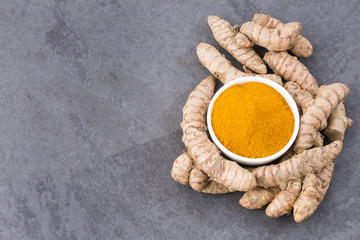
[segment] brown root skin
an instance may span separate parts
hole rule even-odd
[[[237,29],[232,26],[229,22],[217,16],[208,16],[208,23],[212,31],[214,37],[217,42],[226,50],[238,61],[243,65],[244,65],[256,72],[266,75],[267,69],[264,63],[260,57],[255,51],[255,50],[249,47],[245,48],[240,46],[245,44],[252,43],[247,39],[246,39],[240,35],[236,37],[237,33]],[[237,43],[239,40],[240,44]]]
[[[245,73],[232,66],[229,60],[228,60],[213,46],[209,44],[202,42],[197,47],[196,53],[198,57],[201,64],[208,69],[210,73],[220,80],[224,84],[225,84],[237,78],[249,76],[257,76],[266,78],[271,80],[281,85],[282,86],[283,84],[280,76],[273,74],[260,75],[254,74]]]
[[[312,172],[317,172],[329,164],[341,151],[343,145],[341,141],[335,141],[330,144],[323,147],[319,147],[308,150],[294,156],[288,160],[274,165],[264,166],[253,169],[252,173],[253,173],[257,181],[257,185],[265,187],[278,186],[285,184],[291,180],[299,179]]]
[[[196,167],[191,170],[189,178],[189,185],[196,191],[200,191],[206,187],[209,183],[209,179],[207,175],[198,168]]]
[[[297,95],[295,98],[295,100],[298,106],[302,109],[302,113],[304,114],[306,112],[307,108],[313,104],[314,104],[314,99],[312,95],[308,92],[304,90],[301,90]]]
[[[280,159],[280,163],[287,160],[291,158],[295,155],[295,152],[291,146],[284,154],[285,155],[282,155]]]
[[[196,191],[211,194],[221,194],[230,192],[234,191],[228,188],[223,185],[209,179],[209,177],[197,167],[194,167],[194,163],[190,156],[184,151],[174,162],[171,174],[174,180],[184,185],[189,185]]]
[[[334,168],[334,163],[331,163],[318,173],[316,174],[310,174],[306,176],[303,182],[303,187],[299,197],[296,201],[294,207],[294,220],[297,222],[301,222],[305,220],[311,216],[316,210],[320,204],[329,187],[329,186]]]
[[[261,208],[273,200],[276,195],[282,190],[286,189],[286,185],[281,190],[281,188],[276,186],[276,187],[265,188],[261,187],[257,187],[245,193],[239,202],[242,206],[248,209],[259,209]],[[292,148],[288,148],[290,149],[281,157],[280,162],[280,163],[293,157],[295,153]],[[249,169],[249,171],[253,172],[253,169]]]
[[[287,183],[287,186],[285,190],[278,193],[266,209],[266,215],[270,217],[277,218],[283,215],[288,214],[290,213],[301,190],[301,179],[296,179],[298,180],[291,181]]]
[[[262,187],[257,187],[245,193],[239,201],[239,204],[244,207],[248,209],[259,209],[261,208],[270,202],[280,190],[281,189],[277,187],[273,187],[266,189]]]
[[[215,181],[234,191],[247,191],[253,189],[256,185],[256,181],[254,175],[247,170],[241,167],[236,163],[223,158],[220,154],[220,152],[214,144],[209,140],[206,132],[194,127],[189,127],[183,136],[183,141],[187,149],[189,154],[200,169],[208,175],[210,179]]]
[[[274,28],[280,27],[280,28],[286,25],[279,20],[270,16],[271,15],[261,14],[254,14],[252,21],[258,24],[267,28],[273,29]]]
[[[184,152],[174,161],[173,166],[171,171],[171,175],[174,180],[184,185],[190,184],[189,183],[189,174],[193,166],[193,162],[190,156],[185,152]]]
[[[183,120],[180,125],[183,131],[184,132],[189,126],[193,126],[205,130],[207,130],[205,118],[208,106],[212,97],[214,93],[215,85],[215,81],[213,77],[209,76],[200,82],[200,83],[190,94],[184,107],[182,111],[183,113]]]
[[[300,86],[294,82],[289,81],[284,84],[284,87],[289,93],[293,98],[295,98],[301,90]]]
[[[249,73],[252,74],[253,72],[245,66],[243,66],[243,69],[245,73]]]
[[[344,98],[348,93],[349,90],[344,84],[336,83],[320,88],[319,92],[316,97],[313,104],[306,108],[306,112],[301,116],[300,126],[298,136],[295,142],[294,149],[297,153],[301,153],[303,151],[312,147],[316,138],[317,132],[324,129],[327,124],[327,120],[331,113],[339,103],[343,101]]]
[[[273,71],[283,77],[285,80],[294,82],[298,84],[302,89],[307,91],[313,95],[316,95],[318,90],[318,86],[317,82],[313,76],[311,75],[309,71],[296,57],[292,56],[286,52],[267,52],[264,56],[264,60]]]
[[[316,135],[314,142],[314,147],[322,147],[323,145],[324,140],[324,136],[319,132],[317,132]]]
[[[284,51],[289,49],[293,47],[294,43],[301,31],[301,24],[296,22],[292,22],[285,25],[279,29],[273,29],[267,28],[258,24],[254,22],[248,22],[241,25],[240,32],[244,34],[252,41],[257,45],[264,47],[271,51]]]
[[[230,189],[221,184],[209,179],[209,177],[197,167],[196,167],[191,170],[189,177],[189,183],[192,188],[196,191],[197,191],[210,194],[222,194],[232,192],[234,191]]]
[[[220,155],[220,151],[218,149],[208,138],[205,126],[205,118],[207,107],[214,92],[215,83],[213,77],[208,77],[201,82],[191,93],[187,101],[183,110],[183,122],[181,126],[183,130],[183,141],[187,149],[188,154],[194,161],[197,166],[209,176],[211,180],[214,180],[230,189],[241,191],[250,190],[256,186],[256,181],[252,173],[242,168],[234,162],[225,159]]]
[[[239,32],[238,31],[235,37],[236,42],[239,47],[244,48],[248,48],[253,47],[256,45],[246,37],[247,36]]]
[[[289,51],[296,56],[299,57],[305,58],[311,56],[313,52],[313,47],[310,41],[301,35],[300,34],[296,41],[295,42],[294,47],[292,47]]]
[[[300,34],[299,35],[295,40],[294,46],[290,49],[289,50],[291,53],[298,57],[307,57],[311,56],[313,51],[313,47],[309,40],[304,37]],[[286,25],[279,20],[270,16],[271,15],[261,14],[255,14],[252,20],[253,22],[257,23],[262,26],[269,28],[275,28],[280,29]]]
[[[285,83],[284,87],[290,94],[294,99],[297,105],[302,111],[302,113],[305,113],[307,108],[313,104],[314,102],[313,96],[308,92],[305,90],[301,90],[300,86],[294,82],[289,82]]]
[[[346,129],[352,126],[352,121],[350,118],[346,117],[346,112],[345,107],[343,102],[342,102],[338,104],[338,105],[332,112],[328,120],[328,125],[326,129],[325,130],[325,134],[329,139],[334,141],[337,140],[343,141],[344,137],[344,132],[345,134]]]
[[[213,77],[209,76],[200,82],[190,94],[183,109],[183,120],[180,125],[184,133],[189,126],[196,127],[205,131],[207,130],[205,119],[206,114],[208,106],[212,97],[214,93],[215,85],[215,81]],[[186,185],[189,183],[189,173],[193,166],[193,161],[187,152],[183,152],[174,162],[172,167],[171,174],[174,180],[183,184]]]

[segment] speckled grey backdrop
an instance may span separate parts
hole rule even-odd
[[[86,1],[11,0],[0,3],[0,239],[66,239],[70,240],[91,239],[300,239],[360,239],[359,153],[359,106],[360,1],[354,1],[236,1],[118,1],[114,0]],[[346,102],[350,117],[354,119],[354,125],[346,136],[344,150],[336,160],[336,168],[331,186],[321,206],[311,219],[301,224],[296,224],[291,217],[283,217],[277,220],[266,217],[263,210],[249,211],[237,205],[242,193],[213,196],[198,193],[173,181],[170,176],[171,163],[182,151],[180,126],[181,110],[189,93],[208,73],[198,62],[194,50],[200,40],[215,44],[206,22],[207,15],[216,14],[224,17],[233,23],[248,21],[257,12],[267,13],[286,21],[299,21],[303,23],[303,33],[314,45],[314,55],[302,60],[321,84],[339,81],[347,84],[351,90]]]

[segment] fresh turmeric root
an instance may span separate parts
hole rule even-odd
[[[313,104],[306,108],[306,110],[301,118],[299,131],[298,136],[295,142],[294,149],[297,153],[301,152],[312,147],[316,138],[317,132],[326,128],[328,118],[331,113],[339,103],[343,101],[344,98],[348,93],[349,90],[344,84],[336,83],[321,88],[314,101]]]
[[[271,217],[277,217],[289,213],[293,207],[295,221],[300,222],[312,215],[321,202],[329,186],[334,166],[333,162],[336,156],[341,152],[343,136],[346,129],[352,122],[346,115],[342,101],[349,91],[344,84],[334,84],[318,88],[317,82],[297,59],[284,52],[278,53],[270,52],[265,55],[265,60],[276,74],[260,75],[252,74],[250,66],[244,66],[246,73],[234,68],[228,60],[214,47],[205,43],[200,43],[197,48],[197,54],[201,63],[215,76],[221,80],[224,84],[236,78],[248,76],[259,76],[267,78],[282,84],[279,74],[289,81],[284,86],[294,98],[303,113],[298,137],[293,148],[283,155],[279,164],[259,167],[248,171],[237,164],[222,157],[220,151],[208,138],[205,117],[210,100],[214,92],[215,83],[212,77],[205,78],[194,90],[190,95],[183,110],[183,120],[181,124],[183,132],[183,141],[187,149],[186,153],[181,154],[173,164],[172,175],[175,180],[183,184],[189,184],[196,191],[215,194],[237,191],[247,191],[240,200],[240,204],[249,209],[259,209],[271,201],[266,210],[266,214]],[[217,41],[234,56],[242,48],[251,48],[254,44],[251,40],[256,39],[269,49],[273,51],[280,51],[288,50],[299,56],[311,55],[312,49],[311,43],[300,35],[301,27],[298,23],[283,24],[278,20],[266,15],[265,21],[255,19],[264,17],[255,15],[253,22],[261,21],[262,28],[254,23],[247,23],[242,26],[242,30],[238,33],[238,26],[232,26],[224,20],[211,15],[208,20]],[[325,133],[332,139],[338,140],[322,148],[324,138],[320,132],[326,128]],[[252,29],[251,34],[244,34],[248,29]],[[284,50],[276,50],[276,48],[284,48]],[[301,191],[302,178],[303,186]]]
[[[190,172],[193,167],[193,161],[189,155],[185,152],[184,152],[174,161],[173,166],[171,171],[171,175],[174,180],[184,185],[190,184],[189,183],[189,176]]]
[[[257,181],[258,186],[262,186],[266,188],[273,186],[279,186],[281,187],[289,181],[299,179],[312,172],[318,172],[334,160],[337,155],[341,152],[343,143],[340,141],[335,141],[330,144],[324,147],[319,147],[308,150],[294,156],[290,159],[278,164],[274,165],[264,166],[253,169],[252,173],[253,173]]]
[[[267,216],[276,218],[285,214],[288,214],[291,210],[299,193],[301,190],[301,179],[297,179],[287,183],[286,187],[277,193],[272,201],[268,206],[265,212]],[[281,158],[279,163],[281,163],[293,157],[295,153],[293,149],[294,148],[289,148],[289,149]]]
[[[301,178],[287,183],[287,188],[284,190],[279,192],[266,209],[266,214],[270,217],[277,217],[289,213],[295,204],[295,199],[297,203],[297,214],[294,210],[294,217],[298,222],[302,221],[312,215],[321,202],[322,199],[328,187],[328,183],[331,179],[331,175],[333,168],[333,163],[331,162],[328,166],[324,167],[318,174],[309,173],[305,177],[303,190],[305,188],[309,190],[304,190],[300,194],[299,200],[296,200],[301,189]],[[308,91],[301,90],[300,86],[293,82],[288,82],[284,86],[294,98],[297,104],[306,112],[307,108],[313,104],[314,104],[314,100]],[[314,142],[314,147],[319,147],[323,146],[323,136],[320,132],[316,132],[316,136]],[[284,161],[294,154],[291,150],[284,154],[281,161]],[[261,193],[266,196],[268,190],[263,188]],[[311,195],[310,189],[316,189],[319,188],[319,190],[313,190]],[[322,86],[321,91],[327,88],[323,87]],[[261,186],[254,189],[261,189]],[[320,185],[316,188],[313,186]],[[342,110],[342,116],[344,113]],[[255,191],[253,190],[248,193]]]
[[[214,93],[215,85],[215,81],[213,77],[209,76],[200,82],[190,94],[183,109],[183,120],[180,125],[184,133],[186,129],[190,126],[197,127],[205,131],[207,130],[205,119],[208,106],[212,97]],[[189,174],[193,166],[193,161],[187,152],[183,152],[174,162],[171,174],[174,180],[183,184],[186,185],[189,183]]]
[[[235,191],[228,188],[221,184],[209,179],[209,177],[202,171],[197,167],[194,167],[190,172],[189,179],[189,183],[192,188],[196,191],[197,191],[210,194],[222,194]]]
[[[270,212],[267,214],[275,217],[275,215],[279,216],[286,213],[291,209],[293,204],[295,201],[290,200],[296,198],[299,192],[294,191],[298,184],[296,183],[290,182],[284,190],[282,190],[278,187],[272,187],[268,188],[258,187],[245,193],[239,202],[242,206],[248,209],[259,209],[267,204],[272,201],[271,206],[268,211]],[[295,153],[291,147],[281,158],[280,163],[287,160],[291,158]],[[292,203],[292,205],[286,204],[283,204],[287,202]],[[283,214],[280,212],[284,212]],[[300,189],[301,191],[301,184]]]
[[[317,208],[320,204],[329,186],[334,168],[334,163],[332,162],[316,174],[314,173],[310,173],[306,175],[303,181],[303,185],[302,190],[294,205],[294,217],[295,221],[300,222],[311,216],[315,212]],[[314,146],[319,146],[317,147],[323,146],[323,140],[324,136],[318,131],[317,136],[315,141]]]
[[[271,187],[266,189],[262,187],[257,187],[245,193],[239,201],[239,204],[244,207],[248,209],[260,209],[271,201],[273,200],[276,195],[280,190],[280,188],[278,187]]]
[[[239,30],[238,26],[237,25],[235,29],[237,32],[235,38],[236,42],[238,46],[238,47],[243,48],[249,48],[255,46],[255,44],[246,37],[247,36],[237,31]]]
[[[183,120],[180,125],[183,131],[184,132],[189,126],[193,126],[207,131],[206,123],[205,119],[208,106],[214,93],[215,85],[215,81],[212,76],[208,76],[208,77],[201,81],[199,85],[191,92],[184,107],[182,111],[183,113]]]
[[[295,155],[295,152],[291,146],[284,154],[284,155],[281,156],[280,161],[279,163],[283,162],[291,158]]]
[[[214,92],[215,83],[213,77],[207,77],[191,92],[183,109],[183,121],[181,124],[183,131],[183,141],[187,149],[189,156],[194,160],[195,164],[213,180],[233,190],[244,191],[249,190],[255,187],[256,181],[252,173],[240,167],[237,163],[227,160],[221,156],[219,150],[208,138],[206,131],[206,127],[205,118],[208,105]]]
[[[334,168],[334,164],[332,161],[329,165],[322,169],[323,170],[316,174],[312,173],[306,176],[303,182],[303,186],[300,195],[297,199],[294,206],[294,220],[297,222],[301,222],[303,221],[312,215],[320,204],[329,187],[329,186]]]
[[[294,41],[294,45],[289,51],[293,54],[298,57],[307,57],[311,56],[313,51],[313,47],[309,40],[304,37],[300,34],[299,34],[297,38]],[[279,29],[283,28],[286,25],[277,19],[265,14],[255,14],[252,20],[254,22],[262,26],[272,29],[274,28]]]
[[[234,191],[227,188],[221,184],[214,181],[210,180],[208,176],[198,168],[195,166],[193,161],[189,155],[184,151],[174,162],[172,170],[171,169],[171,174],[174,180],[184,185],[189,185],[196,191],[211,194],[221,194],[226,193]]]
[[[340,102],[335,109],[334,109],[329,117],[328,121],[328,125],[326,129],[325,130],[325,134],[329,139],[334,141],[337,140],[343,141],[344,137],[344,132],[345,134],[346,129],[352,126],[352,121],[350,118],[346,117],[346,112],[345,107],[343,102]]]
[[[218,148],[209,140],[206,132],[200,129],[193,127],[189,127],[185,132],[183,136],[183,141],[190,155],[200,169],[208,175],[210,179],[222,184],[226,187],[235,191],[247,191],[253,189],[256,185],[256,181],[253,174],[241,167],[237,163],[228,160],[222,157]]]
[[[309,106],[312,105],[314,100],[312,95],[308,92],[306,90],[302,90],[299,85],[294,82],[286,82],[284,86],[284,87],[290,94],[294,99],[297,105],[301,108],[303,113],[304,113]]]
[[[331,158],[335,158],[337,154],[341,151],[340,145],[342,146],[341,142],[337,141],[332,143],[332,147],[329,145],[324,148],[317,148],[310,150],[291,158],[287,160],[295,152],[289,151],[282,159],[280,164],[262,167],[263,173],[259,180],[257,173],[259,168],[252,170],[260,185],[265,185],[260,183],[259,182],[271,182],[276,181],[279,186],[286,184],[286,188],[280,192],[280,188],[276,191],[270,189],[275,187],[269,188],[258,187],[244,194],[240,201],[241,205],[249,209],[254,209],[261,208],[269,202],[272,201],[268,206],[266,210],[266,214],[267,216],[276,218],[285,214],[289,214],[295,205],[299,198],[298,197],[301,190],[301,178],[302,172],[300,175],[296,174],[289,174],[293,177],[285,177],[285,179],[294,179],[296,180],[291,180],[286,183],[287,180],[281,182],[281,177],[279,172],[281,171],[285,172],[284,169],[290,169],[290,167],[295,165],[295,158],[303,157],[306,152],[305,157],[316,159],[314,161],[328,162],[330,161],[329,165],[324,168],[317,174],[313,174],[314,169],[321,169],[317,162],[316,164],[309,162],[306,164],[299,164],[297,169],[302,169],[306,175],[308,173],[305,178],[304,187],[308,184],[314,184],[320,181],[325,182],[321,179],[324,179],[323,175],[331,164],[333,164]],[[302,210],[306,201],[297,203],[300,205],[300,212],[306,211],[309,216],[316,210],[322,199],[315,198],[305,191],[305,193],[302,192],[300,196],[304,195],[302,198],[310,199],[313,203],[311,204],[311,211],[306,210]],[[332,153],[328,152],[325,154],[331,154],[326,156],[322,155],[319,159],[319,153],[311,152],[312,150],[321,149],[326,152],[330,149],[331,148]],[[315,175],[315,179],[308,180],[310,175]],[[266,178],[275,178],[270,181],[265,181]],[[327,189],[325,190],[317,195],[325,194]],[[310,166],[314,167],[312,171],[307,169]],[[331,174],[329,180],[331,179]]]
[[[298,84],[302,89],[307,91],[313,95],[316,95],[318,89],[318,85],[316,80],[310,73],[309,71],[296,57],[292,56],[286,52],[267,52],[264,57],[264,60],[273,71],[283,77],[285,80],[294,82]]]
[[[224,84],[225,84],[237,78],[249,76],[257,76],[266,78],[271,80],[277,83],[282,86],[282,81],[280,76],[273,74],[260,75],[245,73],[232,66],[230,62],[213,46],[209,44],[202,42],[197,47],[197,54],[200,61],[202,65],[208,69],[210,73],[211,73],[217,78]]]
[[[266,209],[266,215],[270,217],[278,218],[280,216],[290,213],[301,190],[301,179],[296,179],[298,180],[291,181],[287,183],[287,188],[283,191],[279,192]]]
[[[185,135],[187,129],[195,127],[203,131],[207,130],[205,119],[208,106],[214,92],[215,84],[213,77],[209,76],[200,82],[200,84],[191,92],[183,109],[183,119],[181,126]],[[171,174],[173,179],[185,185],[190,184],[195,190],[207,193],[223,193],[233,191],[220,184],[209,179],[207,175],[204,173],[199,174],[197,166],[193,170],[194,162],[187,152],[183,152],[174,162]]]
[[[295,41],[301,32],[301,24],[297,22],[293,22],[285,24],[284,26],[279,29],[271,29],[260,25],[254,22],[246,22],[240,27],[240,32],[244,34],[252,41],[257,45],[264,47],[271,51],[284,51],[290,49],[294,46]]]
[[[238,61],[242,64],[254,71],[262,74],[266,74],[267,69],[264,63],[260,57],[253,48],[249,47],[244,48],[239,46],[239,45],[243,46],[249,44],[251,42],[243,35],[237,35],[238,29],[233,27],[229,22],[217,16],[208,16],[208,23],[211,29],[215,39],[220,45],[222,47],[226,50]]]
[[[284,84],[284,87],[294,99],[295,101],[295,98],[301,90],[301,88],[297,83],[289,81]]]

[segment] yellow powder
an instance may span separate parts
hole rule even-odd
[[[291,137],[294,129],[294,116],[288,104],[281,94],[266,84],[255,82],[251,82],[238,85],[234,85],[222,92],[215,102],[211,114],[212,124],[215,134],[221,143],[228,149],[234,153],[244,157],[253,158],[260,158],[269,156],[281,150],[287,144]]]

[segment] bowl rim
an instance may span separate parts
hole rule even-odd
[[[284,154],[292,145],[296,139],[299,129],[300,122],[300,118],[298,108],[293,97],[289,94],[287,90],[280,85],[271,80],[260,77],[254,76],[249,76],[235,79],[223,85],[215,94],[212,98],[209,105],[207,112],[207,122],[208,130],[213,141],[216,145],[225,155],[231,159],[243,164],[250,165],[256,165],[265,164],[270,162],[278,158]],[[212,127],[211,114],[214,103],[220,94],[224,91],[230,87],[234,85],[240,85],[249,82],[258,82],[263,83],[268,85],[281,94],[291,109],[295,120],[293,133],[289,141],[281,150],[274,154],[267,157],[259,158],[249,158],[238,155],[234,153],[229,150],[220,142],[216,136]]]

